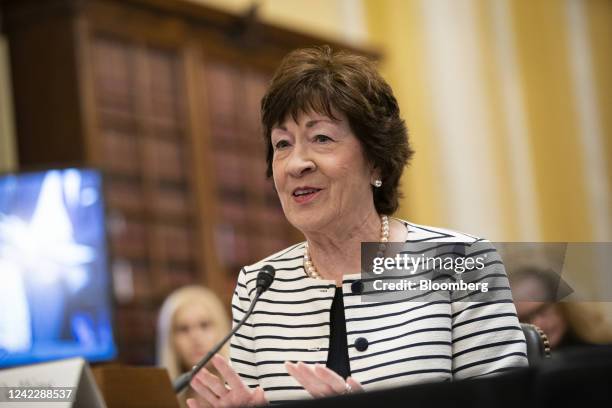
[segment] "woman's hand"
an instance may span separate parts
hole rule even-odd
[[[289,362],[285,362],[285,366],[290,375],[296,379],[313,397],[317,398],[349,393],[350,392],[363,391],[362,385],[352,377],[348,377],[346,381],[336,373],[328,368],[320,364],[310,365],[300,362],[296,364]]]
[[[212,362],[222,378],[217,377],[211,373],[206,368],[202,368],[190,383],[191,387],[213,407],[237,407],[266,405],[268,403],[264,395],[263,389],[259,387],[252,389],[245,385],[237,374],[223,357],[216,355],[212,358]],[[187,399],[187,405],[191,408],[199,408],[201,407],[195,399]],[[224,385],[226,381],[228,386]]]

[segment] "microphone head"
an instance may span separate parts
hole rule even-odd
[[[260,270],[257,276],[256,283],[257,290],[261,294],[269,288],[273,281],[275,277],[275,268],[270,265],[264,265]]]

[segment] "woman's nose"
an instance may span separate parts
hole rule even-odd
[[[300,177],[308,173],[313,171],[317,167],[312,159],[308,150],[305,146],[298,144],[293,150],[289,159],[288,168],[288,173],[295,177]]]

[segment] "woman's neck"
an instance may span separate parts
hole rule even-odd
[[[352,217],[355,221],[330,225],[326,230],[305,233],[308,243],[310,258],[320,276],[324,279],[335,280],[339,287],[342,283],[343,275],[359,273],[361,265],[361,242],[379,242],[381,234],[381,220],[375,210],[360,218]]]

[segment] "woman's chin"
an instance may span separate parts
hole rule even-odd
[[[293,226],[304,234],[320,232],[328,222],[326,222],[325,218],[316,214],[312,213],[310,214],[300,214],[299,216],[295,216],[289,219],[290,222]]]

